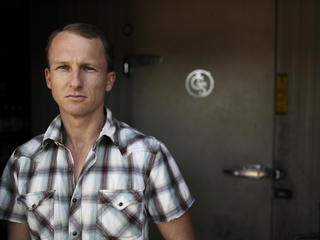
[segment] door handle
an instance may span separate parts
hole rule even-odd
[[[226,174],[230,174],[237,177],[243,177],[256,179],[260,179],[268,177],[270,177],[276,180],[283,178],[284,174],[284,170],[268,168],[265,166],[261,164],[248,164],[243,166],[239,169],[225,169],[222,171]]]
[[[125,57],[123,63],[123,72],[125,75],[129,75],[131,71],[131,69],[135,67],[148,66],[158,64],[162,62],[163,61],[163,57],[159,55],[151,54],[138,54],[136,55],[130,55]]]

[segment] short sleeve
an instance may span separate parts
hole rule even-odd
[[[26,222],[25,211],[21,204],[17,200],[18,196],[19,196],[17,188],[17,184],[16,165],[14,153],[10,158],[4,170],[3,174],[1,178],[0,189],[0,219],[21,223]]]
[[[191,195],[187,185],[175,161],[166,147],[162,144],[160,144],[160,148],[155,154],[145,192],[146,200],[146,209],[150,217],[155,223],[168,222],[181,216],[190,208],[194,201],[194,199]]]

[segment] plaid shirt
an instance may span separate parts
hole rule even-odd
[[[9,160],[2,176],[0,190],[0,218],[15,222],[27,222],[32,239],[109,239],[144,240],[148,239],[148,218],[157,223],[174,219],[180,216],[191,206],[194,201],[182,176],[174,160],[164,145],[153,137],[147,136],[113,118],[111,113],[107,108],[107,116],[105,124],[95,144],[89,153],[77,183],[74,182],[73,161],[71,153],[63,144],[63,129],[60,116],[55,119],[44,134],[34,138],[16,149]]]

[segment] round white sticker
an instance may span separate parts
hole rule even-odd
[[[185,84],[187,90],[190,96],[198,98],[202,98],[206,97],[210,95],[214,87],[214,80],[210,72],[202,69],[198,69],[193,71],[187,76]]]

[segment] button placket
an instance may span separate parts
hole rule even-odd
[[[74,207],[72,206],[74,205],[80,200],[81,196],[77,190],[76,188],[75,191],[71,198],[71,201],[70,208]]]

